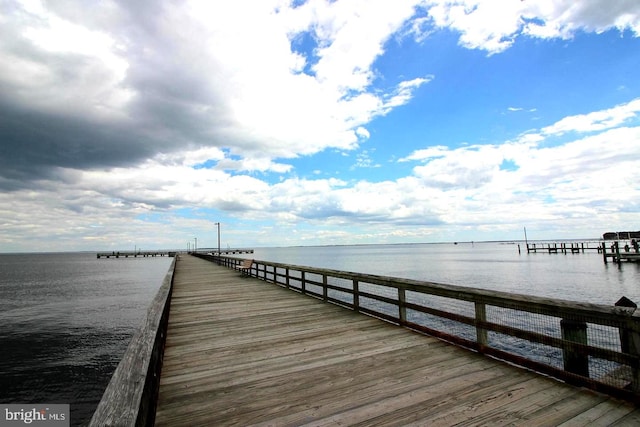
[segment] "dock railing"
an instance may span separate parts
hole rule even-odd
[[[162,362],[173,282],[173,275],[176,263],[175,257],[159,290],[153,299],[142,327],[133,336],[104,393],[94,413],[89,425],[98,427],[109,426],[145,426],[154,424],[156,405]]]
[[[581,386],[640,403],[640,315],[630,301],[622,306],[590,304],[400,278],[325,269],[254,260],[249,275],[277,285],[445,340],[472,350]],[[230,257],[198,255],[203,258],[231,268],[239,267],[243,259]]]

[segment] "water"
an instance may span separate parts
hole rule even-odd
[[[166,257],[114,259],[97,259],[94,253],[59,254],[0,254],[0,403],[71,403],[71,425],[82,425],[88,422],[112,374],[134,333],[142,322],[149,304],[162,283],[172,260]]]
[[[171,263],[171,258],[96,259],[94,252],[70,254],[38,254],[0,255],[0,403],[71,403],[72,425],[81,425],[88,422],[131,337],[140,324]],[[252,257],[261,260],[407,278],[540,296],[612,305],[623,295],[640,304],[640,263],[603,264],[602,255],[594,251],[578,254],[518,253],[517,245],[493,243],[462,243],[313,247],[257,248]]]

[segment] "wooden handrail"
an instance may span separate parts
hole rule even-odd
[[[397,324],[434,335],[469,348],[557,377],[565,381],[640,402],[640,314],[633,308],[584,303],[408,279],[254,260],[251,276]],[[509,347],[507,341],[514,339],[545,346],[552,354],[547,362],[531,358],[514,348]],[[429,305],[434,298],[443,298],[464,304],[468,313],[461,313],[451,309]],[[419,320],[425,316],[474,329],[472,334],[459,334],[455,329]],[[242,262],[239,258],[201,256],[228,267],[233,267]],[[589,373],[593,358],[599,361],[598,370],[607,369],[605,374]],[[369,287],[382,287],[387,290],[383,296],[373,292]],[[600,336],[601,343],[589,336],[589,330]],[[509,316],[518,318],[518,322],[509,322]],[[536,324],[542,317],[545,323],[541,326]],[[372,300],[375,304],[363,304]]]
[[[92,417],[89,426],[101,427],[106,426],[142,426],[153,425],[155,416],[155,409],[159,384],[169,311],[174,272],[177,258],[174,258],[160,288],[149,307],[145,321],[137,333],[133,336],[104,393]]]

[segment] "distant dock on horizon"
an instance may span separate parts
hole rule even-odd
[[[591,242],[582,242],[570,241],[568,242],[536,242],[532,243],[526,242],[526,249],[527,253],[547,252],[550,253],[583,253],[586,251],[596,250],[600,254],[602,251],[603,244],[601,241]],[[594,243],[597,246],[593,246]]]
[[[607,239],[596,241],[579,242],[575,241],[550,242],[546,241],[525,242],[527,254],[541,252],[546,252],[550,254],[575,254],[584,253],[587,251],[595,251],[602,254],[604,263],[607,264],[610,258],[615,264],[624,261],[636,262],[640,261],[640,246],[637,239],[634,238],[628,239],[629,234],[625,234],[624,238],[617,240]],[[520,252],[520,244],[518,244],[518,251]]]
[[[181,251],[171,250],[145,251],[137,250],[132,251],[122,251],[100,252],[96,253],[97,259],[106,258],[118,258],[141,257],[161,257],[165,256],[174,257]],[[195,250],[187,251],[185,253],[194,254],[202,254],[218,256],[225,255],[247,254],[254,253],[254,249],[242,248],[230,248],[221,250],[210,248],[203,248]]]
[[[118,258],[141,257],[161,257],[166,256],[173,257],[176,255],[176,251],[113,251],[109,252],[98,252],[96,255],[97,259],[106,258]]]

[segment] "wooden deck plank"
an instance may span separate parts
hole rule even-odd
[[[434,369],[415,370],[410,378],[401,379],[402,386],[391,389],[387,385],[398,376],[394,374],[393,379],[385,378],[370,387],[361,383],[357,384],[363,391],[355,393],[353,397],[343,402],[324,402],[319,408],[286,415],[276,420],[278,425],[300,425],[310,418],[313,426],[345,425],[362,423],[364,425],[389,425],[393,423],[407,424],[407,419],[402,417],[410,416],[419,408],[432,408],[442,401],[442,388],[453,394],[462,393],[472,383],[483,383],[486,387],[492,382],[504,387],[506,383],[500,378],[499,369],[487,369],[484,363],[459,365],[448,359]],[[511,378],[515,382],[520,382],[519,378]]]
[[[605,401],[596,406],[593,407],[574,418],[557,427],[570,427],[581,426],[586,424],[593,425],[604,425],[608,426],[613,424],[627,415],[631,412],[629,407],[621,403],[617,406],[612,406],[609,402]]]
[[[235,421],[241,422],[251,416],[251,422],[262,420],[270,420],[292,412],[299,413],[301,408],[306,410],[312,402],[314,407],[318,407],[324,410],[338,406],[344,410],[357,401],[366,401],[377,398],[381,384],[389,392],[393,390],[409,390],[421,387],[421,380],[414,367],[396,368],[394,363],[403,351],[399,351],[394,355],[387,355],[374,363],[371,358],[363,359],[355,365],[364,374],[355,381],[348,373],[353,369],[351,363],[328,366],[315,372],[312,370],[300,371],[293,375],[283,375],[221,388],[216,387],[211,390],[192,395],[188,402],[176,401],[175,410],[183,410],[183,405],[195,402],[195,407],[202,406],[200,403],[212,402],[215,395],[215,404],[207,405],[210,409],[218,412],[218,421],[225,425],[235,419],[236,415],[233,411],[226,413],[227,409],[242,405],[243,412],[242,418]],[[444,357],[440,362],[439,369],[431,368],[425,371],[435,378],[445,374],[451,375],[451,371],[443,370],[441,364],[447,362]],[[248,402],[242,396],[249,390],[251,398]],[[296,399],[291,399],[292,387],[295,388]],[[491,376],[492,372],[484,371],[484,375]],[[482,368],[476,365],[476,373]],[[456,378],[461,374],[456,373]]]
[[[610,424],[612,426],[636,426],[640,425],[640,414],[638,411],[634,411],[616,421]],[[607,425],[605,424],[600,424],[603,425]]]
[[[435,339],[252,278],[242,277],[239,273],[194,257],[182,256],[177,263],[155,425],[165,426],[192,425],[453,425],[595,425],[637,420],[640,414],[633,405],[568,385],[456,347]]]
[[[303,347],[299,345],[300,339],[287,343],[278,337],[275,345],[262,341],[252,344],[239,344],[233,347],[227,346],[211,350],[208,346],[204,351],[200,350],[186,361],[183,351],[167,359],[167,369],[162,372],[169,373],[175,358],[179,363],[178,368],[180,373],[187,373],[191,371],[197,371],[199,366],[206,366],[206,359],[215,357],[218,366],[222,367],[242,365],[256,361],[262,363],[282,363],[295,357],[299,363],[309,363],[314,360],[318,360],[326,356],[333,356],[339,350],[354,352],[361,352],[380,347],[369,339],[360,337],[353,337],[349,345],[343,344],[332,344],[331,339],[324,337]],[[396,347],[407,348],[415,346],[415,342],[408,341],[398,342]],[[378,334],[378,338],[383,339],[387,336]],[[340,338],[346,338],[343,333]]]

